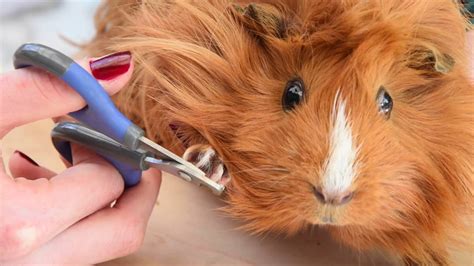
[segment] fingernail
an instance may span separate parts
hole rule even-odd
[[[127,72],[130,67],[131,57],[131,53],[127,51],[125,52],[120,52],[116,53],[97,59],[92,60],[89,62],[92,73],[95,78],[101,80],[110,80],[115,78]]]
[[[17,150],[14,153],[19,155],[24,159],[26,160],[32,164],[36,166],[39,166],[38,163],[37,163],[32,159],[25,154]]]

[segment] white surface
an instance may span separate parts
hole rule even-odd
[[[92,38],[94,32],[93,17],[96,9],[100,2],[95,0],[0,0],[0,10],[5,10],[0,13],[0,72],[4,72],[12,68],[12,56],[15,50],[22,44],[28,42],[36,42],[51,46],[67,54],[73,55],[78,49],[66,42],[62,37],[65,37],[70,40],[77,43],[82,43]]]

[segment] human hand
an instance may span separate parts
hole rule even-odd
[[[68,263],[96,263],[127,255],[135,251],[141,246],[149,217],[154,206],[161,182],[161,173],[155,169],[144,172],[141,182],[136,186],[125,191],[123,181],[119,173],[107,162],[99,156],[78,146],[73,146],[73,166],[58,174],[32,163],[20,153],[13,154],[9,162],[10,176],[4,170],[3,159],[0,155],[0,264],[51,263],[63,264]],[[12,71],[0,76],[1,91],[0,96],[0,138],[4,137],[9,131],[15,127],[44,118],[57,117],[82,108],[85,104],[81,97],[63,82],[48,74],[31,68]],[[129,80],[133,68],[128,53],[93,62],[95,77],[105,79],[100,81],[110,95],[116,92]],[[122,73],[118,73],[117,62],[121,60]],[[89,71],[91,70],[87,62],[81,62],[82,66]],[[123,71],[127,64],[131,66]],[[118,201],[110,207],[114,200]]]

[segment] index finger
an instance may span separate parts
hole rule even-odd
[[[136,186],[125,191],[113,208],[105,208],[85,218],[73,225],[26,257],[12,263],[15,264],[40,263],[45,261],[45,257],[49,263],[61,264],[76,263],[84,263],[91,264],[105,261],[130,254],[137,250],[141,246],[149,218],[154,207],[161,183],[161,173],[153,168],[144,173],[142,181]]]
[[[64,82],[53,75],[44,71],[32,67],[16,70],[0,75],[0,84],[2,84],[2,93],[0,93],[0,138],[4,136],[10,129],[23,124],[41,119],[63,115],[81,109],[86,104],[82,97]],[[123,87],[130,78],[133,70],[133,65],[131,62],[130,54],[124,53],[125,56],[129,56],[122,63],[130,65],[126,72],[113,79],[104,81],[99,81],[104,88],[109,94],[113,94]],[[88,60],[82,60],[79,64],[89,72],[91,72]]]

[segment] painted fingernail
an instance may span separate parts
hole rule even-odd
[[[89,62],[92,73],[95,78],[101,80],[111,80],[127,72],[130,67],[131,59],[131,53],[127,51],[125,52],[120,52],[116,53],[97,59],[92,60]]]
[[[24,159],[26,160],[32,164],[36,166],[39,166],[38,163],[37,163],[32,159],[25,154],[17,150],[14,153],[19,155]]]

